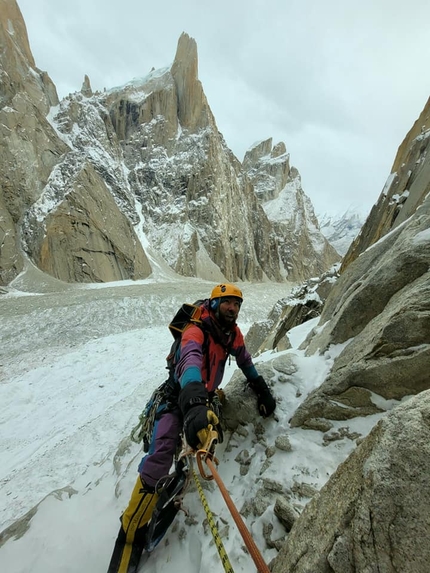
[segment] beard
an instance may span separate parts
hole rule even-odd
[[[230,310],[224,311],[220,308],[219,309],[218,317],[221,325],[230,327],[234,325],[238,316],[238,312]]]

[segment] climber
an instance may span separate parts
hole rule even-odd
[[[137,569],[144,546],[145,525],[150,521],[158,496],[156,489],[159,480],[169,474],[182,430],[191,448],[198,449],[206,442],[209,424],[216,428],[219,423],[218,417],[210,407],[211,400],[222,381],[225,366],[228,356],[232,355],[248,381],[248,385],[256,394],[259,413],[264,417],[270,416],[275,410],[276,402],[263,377],[259,375],[245,346],[243,335],[236,323],[243,299],[241,290],[232,284],[220,284],[213,289],[209,299],[202,301],[199,324],[190,323],[182,334],[174,372],[175,389],[168,397],[168,405],[155,422],[148,453],[143,458],[138,468],[139,474],[128,505],[121,517],[121,525],[116,541],[108,573],[134,573]]]

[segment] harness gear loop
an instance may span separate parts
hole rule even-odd
[[[207,517],[208,521],[214,541],[216,546],[223,566],[226,573],[235,573],[232,567],[220,536],[212,513],[209,507],[201,485],[198,479],[197,473],[193,469],[193,475],[200,498]]]
[[[230,512],[239,530],[259,573],[271,573],[263,558],[251,535],[243,521],[228,492],[218,473],[216,468],[211,458],[208,455],[205,460],[218,486]]]
[[[154,390],[150,398],[139,416],[139,422],[132,430],[130,434],[130,438],[133,442],[138,443],[143,442],[143,448],[146,453],[149,448],[149,444],[152,434],[154,425],[159,408],[163,402],[166,402],[168,386],[167,381]]]

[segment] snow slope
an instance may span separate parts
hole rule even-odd
[[[150,393],[165,377],[165,358],[172,340],[166,325],[179,304],[207,296],[214,285],[197,279],[175,278],[160,275],[142,282],[110,285],[62,285],[62,289],[45,288],[37,295],[35,285],[26,293],[25,279],[13,283],[20,288],[0,298],[2,334],[0,389],[0,531],[9,530],[0,539],[0,561],[7,573],[106,572],[119,524],[119,517],[128,501],[142,452],[128,437]],[[320,433],[289,428],[288,419],[307,393],[322,382],[340,348],[333,348],[323,356],[306,357],[297,348],[315,322],[311,321],[290,332],[298,369],[289,383],[276,386],[277,418],[263,421],[267,443],[272,444],[278,434],[288,432],[293,449],[267,475],[282,476],[287,484],[305,476],[314,487],[320,487],[356,444],[346,439],[323,448]],[[209,530],[204,527],[205,514],[196,491],[189,490],[183,502],[190,516],[180,513],[165,539],[156,549],[145,566],[144,571],[170,573],[181,568],[188,573],[207,571],[221,573],[223,569]],[[217,450],[220,474],[238,508],[257,491],[262,454],[255,442],[253,427],[246,436],[229,436]],[[234,570],[247,573],[256,569],[217,488],[206,481],[203,485],[211,510],[215,514],[224,543]],[[288,294],[286,284],[246,284],[242,285],[245,299],[239,322],[245,332],[253,321],[265,318],[275,302]],[[247,524],[267,563],[276,555],[276,550],[265,545],[262,526],[273,525],[272,539],[282,538],[286,533],[274,515],[272,506],[260,517],[247,517]],[[256,455],[248,473],[241,477],[235,457],[243,448]],[[349,424],[351,430],[366,434],[376,419],[357,420]],[[273,353],[265,353],[257,361],[265,361],[274,357]],[[231,364],[225,378],[225,384],[236,368]]]

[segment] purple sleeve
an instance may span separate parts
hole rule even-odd
[[[202,368],[204,336],[202,330],[198,327],[192,325],[186,329],[182,335],[180,357],[176,367],[176,374],[182,389],[187,384],[191,382],[202,382]]]

